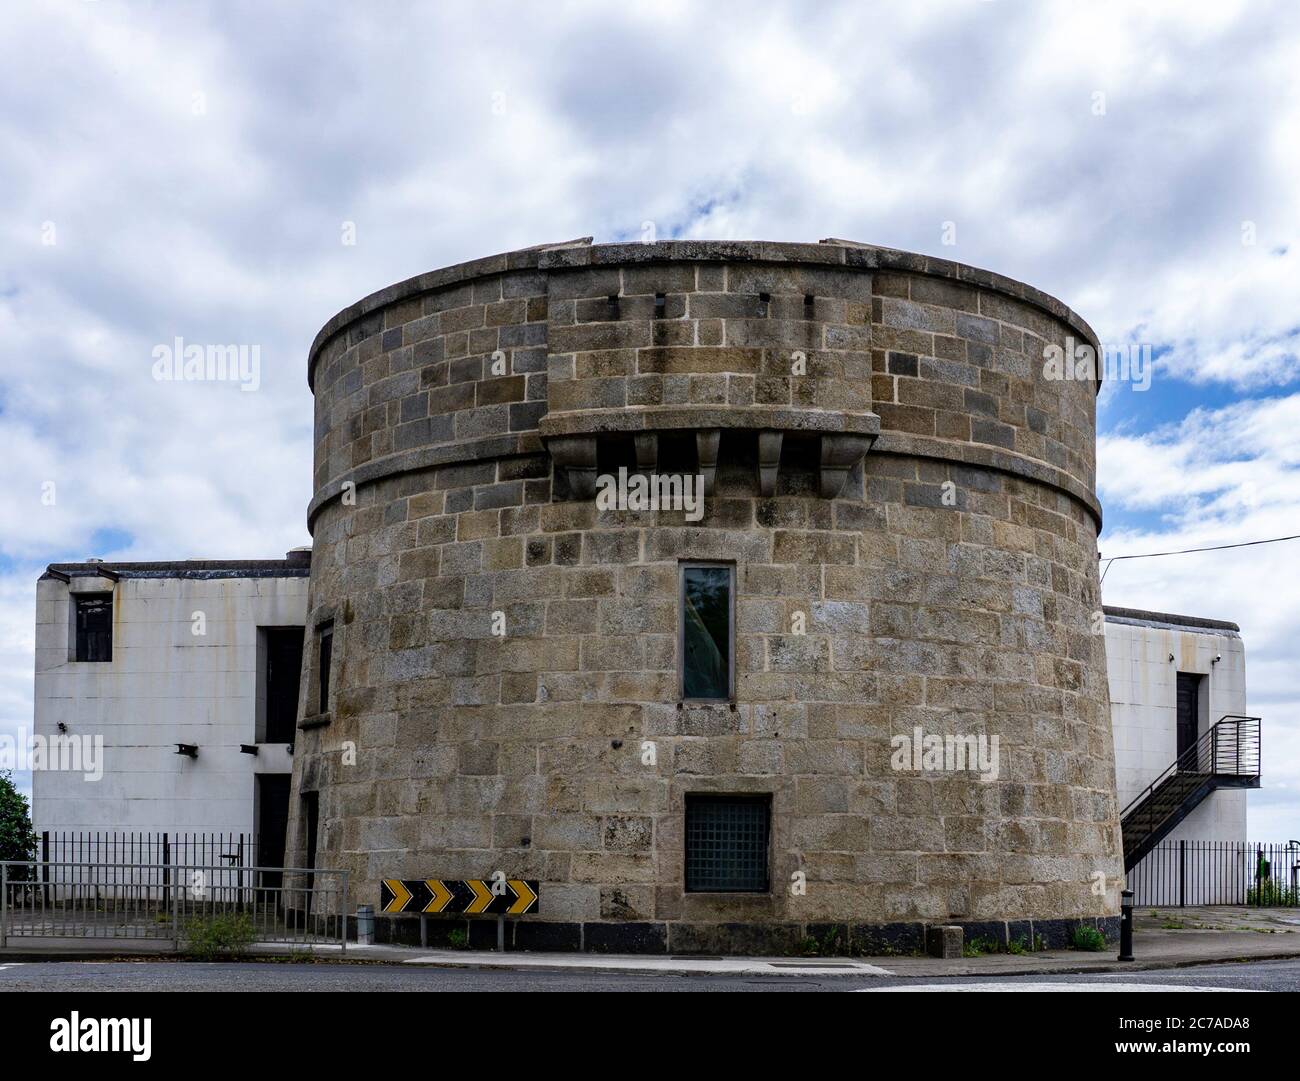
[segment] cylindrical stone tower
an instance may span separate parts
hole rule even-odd
[[[928,923],[965,923],[970,935],[1056,944],[1081,920],[1113,930],[1122,870],[1096,556],[1100,510],[1094,492],[1096,377],[1075,359],[1099,348],[1090,327],[1059,301],[987,270],[833,239],[816,245],[696,241],[593,246],[587,240],[517,251],[429,273],[377,292],[330,319],[311,346],[308,374],[316,399],[311,599],[288,858],[352,871],[354,899],[377,904],[381,879],[507,877],[539,880],[542,908],[509,927],[513,948],[770,952],[917,949]],[[392,916],[379,935],[410,940],[415,923]],[[462,917],[434,920],[433,942],[466,925]],[[470,919],[471,941],[496,939],[494,926]]]

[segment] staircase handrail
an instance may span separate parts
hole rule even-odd
[[[1256,743],[1258,739],[1258,725],[1262,717],[1230,714],[1223,716],[1182,753],[1125,807],[1120,815],[1121,822],[1162,784],[1170,777],[1180,772],[1199,772],[1186,768],[1201,761],[1201,754],[1208,746],[1211,750],[1209,774],[1219,773],[1217,758],[1220,726],[1233,728],[1238,754],[1241,744],[1241,724],[1253,722],[1256,727]],[[1254,770],[1241,771],[1239,763],[1234,773],[1242,775],[1258,775],[1260,763],[1257,756]]]

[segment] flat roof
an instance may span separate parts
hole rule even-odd
[[[1104,606],[1103,611],[1107,620],[1115,622],[1168,628],[1240,633],[1240,627],[1233,622],[1175,614],[1108,606]]]
[[[307,578],[310,573],[310,551],[290,553],[286,558],[259,560],[196,560],[133,562],[93,561],[49,564],[39,580],[91,577],[112,577],[130,579],[221,579],[244,578]]]

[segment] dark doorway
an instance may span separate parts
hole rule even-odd
[[[295,739],[303,649],[304,627],[269,627],[263,629],[265,635],[266,677],[266,722],[264,743],[293,743]]]
[[[1183,756],[1194,747],[1198,739],[1200,686],[1202,675],[1178,672],[1177,677],[1177,717],[1176,722],[1178,758],[1184,769],[1194,771],[1198,769],[1198,763],[1191,761],[1183,762]]]
[[[258,774],[256,779],[257,866],[267,868],[282,868],[284,864],[285,844],[290,797],[290,774]],[[282,885],[284,875],[277,871],[262,872],[260,885],[276,889]]]

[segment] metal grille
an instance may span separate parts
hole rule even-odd
[[[686,890],[694,892],[765,892],[769,889],[768,846],[770,823],[770,797],[704,796],[688,796],[686,807]]]

